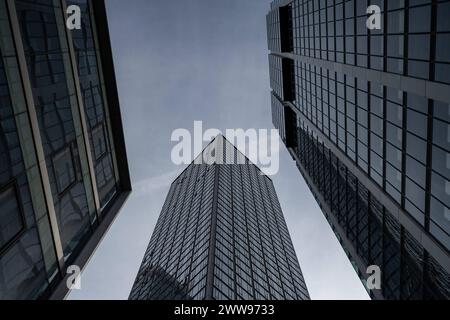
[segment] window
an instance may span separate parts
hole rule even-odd
[[[448,208],[442,203],[435,198],[431,196],[431,207],[430,214],[431,216],[430,231],[438,240],[446,246],[446,248],[450,248],[450,236],[449,232],[450,224],[450,209]]]
[[[11,184],[1,191],[0,192],[0,252],[6,249],[7,246],[23,231],[25,226],[24,221],[23,215],[19,203],[18,198],[18,194],[16,190],[15,184]]]
[[[428,34],[424,35],[420,34],[418,35],[410,35],[409,38],[409,58],[414,59],[425,60],[429,60],[430,48],[430,37]]]
[[[106,143],[105,132],[103,124],[102,123],[98,125],[92,130],[92,135],[94,154],[96,160],[98,160],[106,153],[107,149]]]
[[[450,21],[448,18],[450,14],[450,2],[446,2],[448,3],[440,3],[438,4],[437,17],[437,29],[439,32],[446,31],[450,31]]]
[[[420,7],[410,8],[409,13],[409,32],[414,33],[426,32],[430,32],[431,20],[431,6]]]
[[[59,193],[62,193],[68,189],[76,180],[75,171],[72,154],[71,148],[67,147],[58,153],[54,156],[53,161],[55,177]]]

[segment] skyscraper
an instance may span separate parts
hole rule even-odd
[[[367,267],[378,266],[381,271],[381,289],[369,291],[373,299],[450,299],[450,88],[450,1],[423,0],[419,1],[349,0],[285,0],[273,1],[267,20],[273,120],[299,169],[363,282],[368,279]],[[380,29],[374,28],[379,17]]]
[[[131,300],[252,300],[256,299],[293,300],[310,299],[272,181],[222,136],[218,136],[202,153],[172,184],[130,295]]]
[[[103,1],[73,0],[0,0],[0,299],[62,299],[68,292],[67,280],[70,275],[66,271],[70,265],[82,269],[119,211],[131,189],[105,9]],[[66,7],[72,4],[80,6],[82,20],[81,29],[70,31],[66,26]]]

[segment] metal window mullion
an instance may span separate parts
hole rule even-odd
[[[430,232],[431,224],[431,211],[432,179],[433,155],[433,146],[434,124],[434,102],[430,98],[428,101],[428,114],[427,150],[426,180],[425,191],[425,230]],[[430,32],[431,32],[430,39],[431,43],[430,48],[430,80],[435,80],[436,64],[435,65],[436,54],[437,10],[437,1],[433,0],[432,5],[431,23]]]
[[[342,4],[342,37],[343,53],[342,51],[343,57],[343,63],[346,64],[347,64],[347,60],[346,41],[345,41],[347,36],[346,31],[346,11],[345,9],[346,5],[346,1],[343,1]]]
[[[336,18],[336,1],[334,0],[332,0],[333,11],[333,15],[334,19],[333,18],[334,30],[333,35],[334,47],[333,52],[334,50],[334,57],[333,61],[337,62],[337,41],[336,36],[337,38]],[[336,95],[337,97],[337,93],[336,91]]]
[[[215,262],[216,242],[217,222],[218,200],[219,176],[219,165],[215,164],[211,167],[215,170],[213,197],[211,220],[210,233],[208,258],[205,298],[207,300],[212,300],[214,292],[214,276]]]
[[[399,258],[399,266],[400,264],[399,271],[399,300],[403,299],[404,293],[404,289],[406,284],[407,283],[403,281],[403,278],[407,278],[405,276],[405,268],[407,265],[407,261],[404,262],[404,254],[408,254],[405,250],[405,228],[402,226],[400,226],[400,239],[399,248],[400,246],[399,253],[400,251]]]
[[[231,225],[232,223],[233,244],[233,260],[234,282],[234,299],[237,299],[237,270],[236,265],[237,267],[236,248],[236,244],[234,243],[236,240],[236,232],[235,228],[236,224],[235,219],[235,214],[236,212],[234,208],[234,204],[235,200],[234,201],[233,182],[233,177],[234,173],[233,169],[236,169],[235,166],[229,166],[230,170],[230,188],[232,192],[231,193],[231,206],[232,210],[231,215],[232,213],[232,217]]]
[[[433,148],[434,116],[434,103],[432,100],[428,100],[428,118],[427,146],[427,158],[426,173],[425,194],[426,198],[425,199],[425,225],[424,227],[426,231],[430,232],[431,224],[431,208],[432,182],[433,152]]]
[[[387,156],[386,158],[387,150],[387,88],[383,86],[383,144],[382,149],[383,147],[383,153],[382,157],[383,159],[382,186],[383,190],[387,192],[386,188],[387,184]]]
[[[348,133],[349,135],[348,128],[348,107],[347,92],[348,80],[347,75],[344,75],[344,84],[343,82],[344,90],[344,98],[343,96],[344,104],[344,124],[345,137],[344,135],[345,151],[346,155],[348,156],[349,151],[348,140]]]
[[[403,49],[404,53],[403,66],[403,75],[406,76],[408,75],[408,70],[409,62],[408,64],[409,48],[409,0],[405,0],[404,9],[404,40],[403,38],[404,44]]]
[[[402,148],[401,153],[402,161],[402,165],[401,172],[402,170],[401,195],[402,193],[401,200],[401,208],[404,209],[406,208],[406,171],[407,155],[406,151],[407,147],[407,108],[408,94],[405,92],[403,92],[402,115]]]
[[[62,274],[65,269],[64,253],[61,240],[57,217],[56,215],[47,166],[42,141],[31,84],[28,69],[20,28],[18,17],[14,0],[6,0],[12,31],[12,35],[16,49],[18,66],[22,82],[32,134],[35,147],[39,171],[41,178],[49,220],[59,268]]]
[[[387,3],[386,3],[383,9],[383,11],[382,15],[384,19],[383,24],[383,68],[383,72],[387,72],[387,39],[388,31],[387,33],[388,27],[388,8]]]
[[[431,9],[432,10],[431,14],[430,39],[430,48],[429,71],[429,77],[430,81],[435,81],[436,71],[436,58],[437,36],[437,0],[432,0]]]
[[[372,113],[371,115],[372,108],[371,101],[372,87],[372,83],[368,81],[367,86],[367,151],[368,149],[367,156],[367,160],[368,168],[367,172],[368,176],[372,179],[372,163],[371,159],[372,149],[372,128],[371,123]]]
[[[245,222],[245,234],[247,247],[246,248],[248,251],[249,257],[248,255],[250,265],[249,269],[250,269],[251,282],[253,297],[256,298],[256,292],[257,294],[255,283],[255,279],[252,260],[253,260],[250,243],[251,243],[249,233],[249,223],[247,218],[247,214],[245,198],[244,189],[244,185],[242,168],[246,166],[238,166],[239,172],[239,179],[238,181],[240,185],[242,194],[242,203],[244,211],[243,213]]]

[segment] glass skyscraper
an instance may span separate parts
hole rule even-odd
[[[133,287],[129,299],[134,300],[299,300],[310,299],[272,181],[222,136],[218,136],[203,152],[172,184]]]
[[[131,189],[105,9],[103,1],[73,0],[0,0],[0,299],[63,299],[69,290],[66,284],[68,266],[77,266],[82,269],[119,211]],[[82,29],[70,31],[66,26],[66,7],[73,4],[81,7]]]
[[[380,266],[382,277],[381,290],[370,290],[373,299],[450,299],[450,13],[450,1],[438,0],[280,0],[272,3],[267,19],[273,122],[325,215],[363,282],[368,279],[367,266]],[[367,9],[374,4],[380,9],[381,29],[370,30],[366,23],[369,16]]]

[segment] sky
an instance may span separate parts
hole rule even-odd
[[[182,128],[193,131],[194,121],[203,121],[204,128],[231,129],[272,129],[268,59],[265,18],[270,5],[270,0],[107,0],[106,3],[131,176],[134,191],[81,275],[81,290],[73,290],[68,298],[73,300],[86,299],[127,299],[171,183],[184,168],[171,162],[171,150],[177,144],[171,141],[172,131]],[[272,177],[287,223],[311,298],[323,300],[368,299],[368,295],[285,147],[282,144],[280,152],[280,172]]]

